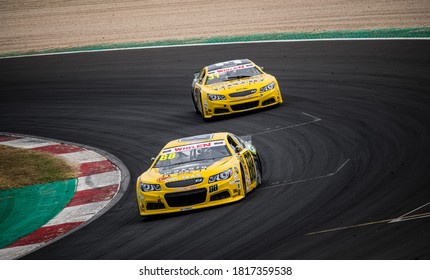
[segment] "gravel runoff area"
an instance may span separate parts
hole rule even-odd
[[[368,29],[430,27],[430,1],[424,0],[281,0],[252,1],[244,0],[231,1],[221,0],[216,1],[182,0],[150,0],[144,1],[132,0],[124,1],[102,0],[78,0],[74,1],[62,0],[26,0],[22,1],[6,0],[0,2],[0,54],[15,52],[42,51],[51,49],[77,47],[89,45],[108,44],[131,42],[147,42],[171,39],[181,39],[218,36],[243,35],[258,33],[285,32],[316,32],[332,30],[355,30]]]

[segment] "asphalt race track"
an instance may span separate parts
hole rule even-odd
[[[131,184],[120,201],[100,218],[68,236],[25,257],[29,259],[430,259],[430,40],[370,40],[242,44],[149,49],[33,57],[0,60],[1,79],[0,130],[46,137],[80,143],[103,149],[121,159],[130,170]],[[134,183],[138,175],[149,167],[151,157],[156,155],[165,143],[171,139],[215,131],[229,131],[239,135],[252,135],[253,142],[262,156],[264,175],[263,185],[241,202],[211,209],[155,218],[139,218],[136,207]],[[277,77],[282,90],[285,103],[271,109],[205,122],[194,112],[190,96],[190,85],[194,73],[207,64],[236,58],[249,58]]]

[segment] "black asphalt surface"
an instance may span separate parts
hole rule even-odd
[[[430,259],[430,207],[430,150],[430,40],[384,40],[380,41],[338,41],[246,44],[149,49],[7,59],[0,60],[1,90],[0,131],[28,134],[80,143],[102,149],[118,157],[131,171],[131,184],[120,201],[100,218],[68,236],[25,257],[29,259]],[[239,135],[252,135],[253,142],[262,156],[264,175],[263,185],[241,202],[211,209],[155,218],[140,218],[137,213],[134,185],[137,176],[149,167],[151,157],[156,155],[165,143],[171,139],[215,131],[229,131]],[[234,58],[249,58],[277,77],[286,103],[274,108],[206,122],[194,113],[190,95],[190,86],[194,72],[205,65]],[[406,214],[401,222],[387,223]],[[320,232],[344,227],[334,231]]]

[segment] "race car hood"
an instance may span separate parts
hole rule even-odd
[[[231,156],[220,159],[211,159],[187,163],[179,165],[160,168],[153,168],[143,174],[141,179],[142,181],[155,182],[159,183],[164,181],[168,179],[168,181],[182,180],[186,177],[205,177],[205,173],[209,176],[216,174],[218,172],[222,172],[230,166],[229,162],[232,158]]]
[[[263,75],[254,76],[249,78],[245,78],[228,81],[205,86],[209,91],[218,92],[226,91],[231,92],[238,92],[250,89],[258,89],[274,81],[274,77],[268,74],[261,74]]]

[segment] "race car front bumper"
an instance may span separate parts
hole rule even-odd
[[[209,118],[213,116],[224,115],[258,109],[267,107],[282,103],[283,101],[281,93],[279,87],[277,87],[272,90],[262,93],[258,93],[246,96],[234,98],[230,97],[226,100],[220,100],[212,101],[206,98],[203,101],[203,106],[204,114],[205,118]]]
[[[237,201],[243,198],[243,194],[241,180],[236,176],[232,176],[231,178],[210,184],[200,184],[203,186],[192,186],[180,188],[170,189],[163,188],[163,191],[144,192],[140,190],[137,191],[137,198],[139,211],[141,216],[168,213],[179,212],[209,207]]]

